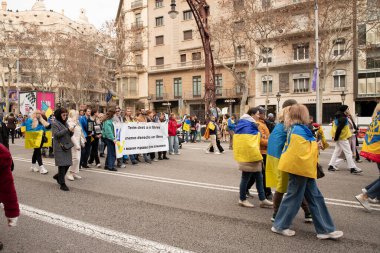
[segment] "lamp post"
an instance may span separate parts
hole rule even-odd
[[[281,98],[281,95],[279,91],[276,95],[277,100],[278,104],[277,109],[277,116],[279,113],[279,106]]]
[[[204,51],[205,59],[205,93],[204,97],[205,103],[205,110],[206,116],[210,110],[210,105],[215,106],[216,108],[215,89],[215,69],[214,62],[212,54],[211,43],[208,24],[208,19],[210,12],[210,8],[206,1],[207,0],[186,0],[189,6],[196,21],[198,28],[202,41]],[[168,13],[173,20],[178,16],[178,11],[176,11],[176,0],[171,0],[171,9]]]
[[[342,105],[344,105],[346,95],[344,91],[342,91],[341,95]]]

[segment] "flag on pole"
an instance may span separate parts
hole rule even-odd
[[[312,86],[312,90],[315,91],[316,91],[316,87],[317,89],[316,85],[318,76],[318,70],[315,66],[313,74]]]
[[[107,103],[112,99],[112,95],[110,90],[108,90],[108,94],[107,92],[105,99]]]

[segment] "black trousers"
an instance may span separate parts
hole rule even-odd
[[[9,135],[10,135],[12,140],[12,144],[14,144],[15,134],[15,129],[11,128],[7,129],[9,130]]]
[[[220,153],[224,152],[224,150],[220,143],[220,140],[218,139],[217,138],[216,142],[218,149]],[[209,151],[212,152],[214,152],[214,147],[211,147]]]
[[[60,185],[65,184],[65,176],[70,166],[58,166],[58,180],[57,180]]]
[[[166,157],[167,155],[167,151],[163,151],[161,152],[162,151],[158,152],[158,157],[161,158],[162,157]]]
[[[35,164],[37,161],[40,167],[41,166],[43,165],[42,159],[41,148],[34,148],[34,151],[32,157],[32,164]]]
[[[153,153],[148,153],[148,155],[149,155],[151,160],[153,161],[155,158],[155,152],[151,152]]]
[[[266,154],[262,154],[263,158],[262,170],[263,178],[263,183],[265,195],[267,197],[271,195],[272,194],[271,189],[271,188],[267,187],[266,188],[265,166],[266,168]],[[247,189],[249,190],[253,185],[255,182],[254,176],[253,178],[252,176],[250,180],[249,180]]]
[[[94,159],[96,164],[100,164],[100,160],[98,152],[99,143],[99,139],[97,138],[95,138],[93,142],[91,144],[91,150],[89,159],[88,163],[92,164],[94,161]]]
[[[87,136],[89,137],[86,137],[86,141],[85,146],[81,151],[81,166],[87,166],[87,162],[89,158],[91,150],[91,136]]]

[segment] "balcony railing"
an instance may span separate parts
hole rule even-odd
[[[158,94],[151,94],[150,96],[153,101],[160,101],[169,99],[169,95],[166,93],[162,93]]]
[[[294,93],[307,93],[311,90],[308,88],[302,88],[298,89],[294,89]]]
[[[143,5],[143,1],[141,0],[136,0],[132,2],[131,3],[131,9],[141,8]]]
[[[135,22],[131,24],[131,29],[139,29],[143,28],[143,21],[137,21],[139,22]]]

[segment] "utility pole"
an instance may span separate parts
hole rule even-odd
[[[320,124],[322,124],[322,112],[323,108],[322,99],[322,87],[320,87],[319,72],[319,27],[318,8],[318,4],[317,0],[314,1],[315,19],[315,69],[316,73],[315,77],[316,87],[316,122]]]

